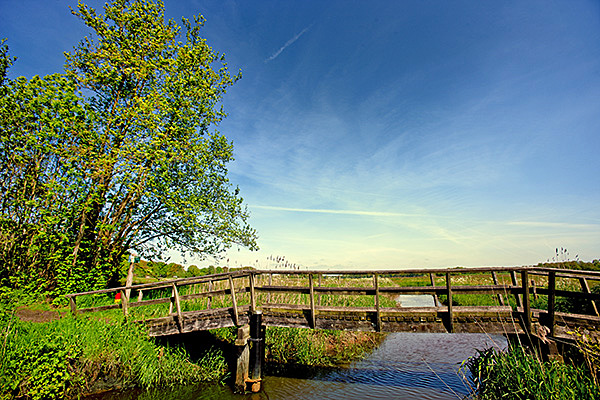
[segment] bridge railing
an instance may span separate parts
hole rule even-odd
[[[327,312],[344,310],[372,314],[376,331],[380,330],[386,314],[394,310],[406,309],[398,300],[400,295],[429,295],[433,299],[430,308],[446,316],[447,330],[453,332],[456,317],[485,307],[490,310],[512,311],[527,332],[531,329],[532,322],[541,321],[554,336],[556,323],[564,317],[564,298],[572,299],[582,305],[580,313],[598,317],[597,303],[600,299],[600,294],[593,290],[600,280],[600,272],[530,267],[493,268],[420,269],[392,271],[312,271],[248,270],[189,278],[184,278],[67,295],[73,314],[120,309],[128,317],[133,309],[146,310],[135,314],[138,320],[162,317],[177,318],[181,330],[185,313],[228,310],[233,325],[240,325],[241,317],[253,310],[302,310],[307,316],[309,327],[317,327],[317,318]],[[120,294],[120,303],[114,303],[113,296]],[[92,298],[86,302],[77,303],[79,298]]]
[[[99,312],[110,310],[121,310],[125,317],[130,316],[131,310],[135,308],[145,308],[146,310],[138,315],[142,319],[150,317],[175,315],[181,320],[183,312],[197,310],[209,310],[218,307],[232,308],[236,321],[238,314],[238,307],[247,301],[239,298],[249,291],[250,285],[243,281],[252,280],[252,273],[245,271],[237,271],[230,273],[225,273],[187,278],[182,278],[86,292],[67,294],[66,297],[69,301],[72,314]],[[78,306],[78,301],[81,297],[86,300],[84,307]],[[168,305],[168,311],[164,308],[156,308],[160,305]]]
[[[503,301],[506,295],[518,296],[523,290],[522,286],[506,278],[522,268],[513,268],[507,269],[472,268],[465,269],[413,270],[391,271],[258,271],[254,273],[258,276],[262,276],[262,285],[255,288],[261,300],[261,292],[268,297],[260,303],[267,308],[289,308],[310,307],[311,326],[316,326],[316,319],[320,312],[341,307],[351,311],[367,310],[375,314],[376,329],[380,330],[383,313],[399,307],[398,295],[430,295],[432,299],[432,307],[446,312],[450,323],[449,330],[452,330],[454,295],[495,295]],[[283,294],[303,294],[303,301],[283,302],[277,300],[273,301],[273,297],[279,299],[284,298]],[[469,285],[455,280],[465,275],[482,275],[479,279],[469,279]],[[444,298],[444,308],[439,302],[439,298]],[[499,281],[498,277],[505,278],[503,283]]]
[[[568,313],[558,311],[556,298],[573,299],[583,304],[589,304],[592,311],[579,310],[579,314],[588,314],[599,317],[596,301],[600,301],[600,293],[593,293],[590,289],[590,281],[600,281],[600,272],[591,271],[528,267],[509,267],[505,268],[467,268],[389,271],[254,271],[258,281],[262,284],[254,288],[263,307],[272,308],[309,308],[312,327],[316,326],[316,319],[320,312],[337,305],[352,310],[368,309],[376,314],[377,329],[381,328],[382,312],[398,307],[398,296],[411,294],[430,295],[438,308],[446,312],[449,332],[453,330],[454,314],[457,308],[464,313],[469,311],[464,307],[512,307],[526,331],[531,330],[532,319],[538,321],[541,317],[553,336],[557,317],[563,317]],[[334,301],[354,297],[358,301]],[[570,303],[562,301],[562,309],[568,308]],[[365,297],[370,298],[369,307],[365,307]],[[328,296],[328,305],[323,304],[323,296]],[[288,301],[281,301],[283,294],[287,294]],[[444,306],[439,305],[439,298],[443,298]]]

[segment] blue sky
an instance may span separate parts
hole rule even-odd
[[[600,257],[600,3],[593,1],[246,1],[166,1],[167,16],[177,19],[201,13],[206,19],[204,35],[215,50],[225,53],[231,71],[242,70],[243,77],[225,96],[224,105],[230,116],[217,128],[234,142],[236,161],[230,165],[231,181],[239,186],[252,214],[251,223],[258,231],[260,252],[233,249],[228,255],[231,264],[269,265],[268,256],[285,256],[290,262],[313,268],[390,268],[536,264],[553,256],[556,247],[564,247],[585,261]],[[10,76],[44,74],[62,71],[63,51],[69,51],[87,31],[66,7],[73,1],[0,0],[0,36],[7,37],[12,54],[19,58]]]

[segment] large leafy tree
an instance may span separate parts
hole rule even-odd
[[[71,130],[85,130],[90,127],[84,109],[80,104],[73,85],[59,74],[43,78],[35,77],[30,80],[19,78],[0,87],[0,188],[2,195],[0,199],[0,278],[3,284],[44,288],[55,282],[60,268],[68,256],[69,238],[81,201],[80,192],[84,174],[80,157],[81,146],[76,136],[70,135]]]
[[[226,165],[233,159],[233,145],[213,127],[226,116],[220,105],[223,94],[239,77],[230,75],[223,57],[212,50],[200,35],[203,18],[183,19],[183,28],[171,20],[165,22],[163,2],[116,0],[105,5],[103,14],[81,3],[74,12],[92,31],[72,52],[66,54],[66,74],[26,81],[23,77],[2,86],[10,95],[2,100],[2,176],[7,190],[1,202],[17,207],[25,217],[20,219],[14,209],[2,208],[1,221],[11,229],[3,229],[2,241],[6,249],[18,242],[22,253],[28,242],[43,242],[51,237],[52,250],[36,244],[39,259],[59,258],[46,266],[32,267],[37,274],[63,290],[76,290],[103,286],[114,281],[124,256],[131,248],[143,253],[174,249],[202,256],[215,255],[235,244],[256,249],[256,232],[247,224],[248,214],[237,189],[228,182]],[[11,243],[10,233],[19,229],[30,232]],[[4,250],[5,259],[15,259]],[[18,196],[29,196],[29,204]],[[14,277],[16,267],[6,274]]]

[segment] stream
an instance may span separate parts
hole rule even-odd
[[[95,399],[108,400],[124,399],[129,400],[163,400],[230,399],[234,400],[251,399],[267,399],[272,400],[295,399],[421,399],[425,400],[460,399],[467,397],[470,392],[466,368],[461,370],[461,363],[481,350],[491,347],[506,348],[507,342],[502,335],[469,334],[420,333],[390,333],[376,350],[364,359],[345,367],[319,371],[307,376],[303,373],[294,374],[291,370],[283,376],[265,376],[261,393],[242,395],[234,395],[228,386],[222,386],[214,384],[185,386],[176,388],[145,391],[134,390],[110,393],[94,397]],[[399,300],[405,307],[429,305],[432,301],[431,296],[403,296]]]

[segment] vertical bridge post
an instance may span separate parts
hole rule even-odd
[[[497,276],[496,271],[491,271],[494,285],[499,285],[499,281]],[[500,305],[503,306],[505,305],[504,299],[502,295],[503,294],[498,294],[497,297]]]
[[[264,339],[262,323],[262,310],[257,310],[251,315],[250,322],[250,340],[252,344],[250,359],[250,379],[248,380],[251,385],[251,392],[259,392],[261,388],[262,372],[262,368],[264,359]]]
[[[255,282],[254,275],[251,271],[248,277],[249,279],[250,294],[251,302],[250,306],[250,310],[253,314],[256,310],[256,303]]]
[[[318,286],[321,287],[322,285],[322,273],[319,273],[318,276]],[[322,304],[322,296],[320,293],[318,296],[318,305],[321,306]]]
[[[434,304],[434,306],[438,307],[439,301],[438,297],[435,291],[433,294]],[[434,275],[431,273],[429,273],[429,276],[431,284],[432,287],[435,288],[435,282]]]
[[[375,293],[375,297],[376,319],[376,330],[377,332],[381,332],[381,317],[380,302],[379,281],[379,276],[377,272],[373,276]]]
[[[234,324],[239,327],[239,317],[238,313],[237,304],[235,293],[235,288],[232,277],[230,274],[228,277],[231,296],[232,296],[232,302],[233,314]]]
[[[517,286],[518,285],[516,272],[513,270],[510,271],[512,285],[515,286]],[[518,308],[522,306],[521,296],[520,298],[518,294],[515,294],[515,299],[517,307]]]
[[[123,312],[124,317],[127,318],[128,314],[128,297],[127,299],[125,290],[122,290],[120,291],[121,295],[121,305]]]
[[[453,318],[452,300],[453,301],[452,297],[451,278],[451,274],[448,272],[446,272],[446,283],[447,291],[448,313],[448,324],[447,328],[449,333],[453,333],[454,331]]]
[[[556,272],[554,271],[549,272],[548,285],[549,294],[548,297],[548,309],[550,336],[555,337],[555,314],[556,292]]]
[[[250,326],[248,325],[237,328],[237,338],[235,342],[237,353],[236,374],[234,384],[234,392],[239,393],[244,393],[246,389],[246,383],[249,378],[249,364],[250,352],[248,344],[248,340],[250,336]]]
[[[207,309],[211,310],[212,296],[213,295],[209,295],[207,299]],[[208,292],[212,292],[213,290],[213,281],[211,280],[209,280],[208,285]]]
[[[589,286],[585,277],[584,277],[579,278],[579,279],[582,290],[584,293],[589,294],[591,293]],[[590,300],[595,314],[596,316],[600,316],[596,302],[594,300]]]
[[[77,314],[76,296],[69,296],[68,298],[69,300],[71,312],[73,316],[76,316]]]
[[[308,274],[309,280],[309,293],[310,297],[311,319],[311,325],[312,329],[316,329],[316,309],[314,291],[314,285],[313,274]]]
[[[249,389],[253,392],[259,392],[261,388],[262,374],[262,370],[264,359],[264,330],[262,326],[262,310],[254,310],[250,317],[250,324],[237,328],[237,337],[235,344],[237,351],[236,373],[234,384],[234,392],[243,394]]]
[[[172,283],[172,291],[174,295],[174,300],[177,316],[177,317],[180,333],[183,332],[183,319],[181,305],[180,299],[177,287],[175,283]]]
[[[524,327],[526,332],[531,333],[531,327],[532,329],[531,320],[531,314],[530,305],[529,290],[528,271],[524,269],[521,273],[522,293],[523,319]]]

